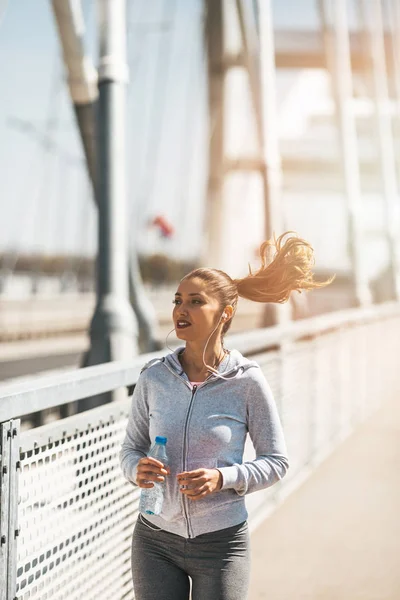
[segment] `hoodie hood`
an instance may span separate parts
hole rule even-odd
[[[246,358],[237,350],[233,349],[227,354],[218,367],[217,370],[223,377],[228,377],[233,379],[250,368],[260,368],[257,363]],[[187,379],[186,373],[185,373],[179,360],[179,355],[184,351],[185,347],[183,346],[178,348],[172,353],[163,358],[164,365],[175,374],[184,378]],[[209,380],[218,379],[218,376],[212,375]]]

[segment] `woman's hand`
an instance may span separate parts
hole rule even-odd
[[[136,480],[137,484],[140,488],[150,488],[154,487],[154,482],[164,482],[165,479],[165,475],[168,475],[170,471],[168,467],[164,468],[163,463],[151,457],[147,457],[139,460],[137,468]]]
[[[180,491],[184,494],[191,500],[200,500],[209,495],[220,490],[222,485],[222,474],[216,469],[199,469],[187,472],[183,472],[177,475],[178,482],[180,486]]]

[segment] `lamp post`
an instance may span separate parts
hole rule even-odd
[[[125,126],[126,85],[128,80],[128,69],[126,59],[126,33],[125,0],[98,0],[100,55],[98,74],[99,95],[97,121],[98,144],[97,159],[97,193],[99,212],[97,278],[97,302],[90,328],[90,348],[86,356],[85,366],[120,360],[128,360],[137,353],[137,326],[133,310],[129,301],[128,268],[127,217],[126,203]],[[118,390],[100,397],[90,398],[80,401],[79,410],[85,410],[120,397],[125,391]]]

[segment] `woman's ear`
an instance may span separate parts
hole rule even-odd
[[[223,315],[222,315],[224,320],[227,321],[231,319],[233,315],[233,306],[231,305],[227,305],[224,309]]]

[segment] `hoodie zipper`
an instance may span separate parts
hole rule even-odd
[[[198,386],[194,385],[192,389],[192,393],[190,402],[186,417],[184,429],[183,457],[183,470],[186,471],[187,467],[187,438],[188,426],[192,410],[194,397],[196,393]],[[191,538],[193,537],[190,525],[188,510],[188,501],[185,495],[186,494],[182,494],[182,501],[183,509],[186,521],[187,531],[187,537]]]
[[[174,371],[164,363],[164,365],[176,377],[183,382],[185,386],[191,390],[191,397],[189,405],[186,416],[184,430],[184,438],[182,460],[183,471],[187,470],[186,469],[187,463],[187,435],[188,425],[190,418],[192,410],[193,402],[196,391],[199,386],[195,385],[191,387],[190,383],[186,381],[183,377]],[[188,510],[188,501],[185,495],[186,494],[182,494],[182,507],[186,523],[187,535],[188,539],[193,537],[190,525]]]
[[[165,367],[188,388],[191,390],[191,397],[185,420],[184,433],[183,456],[182,454],[183,464],[183,470],[186,470],[187,464],[187,436],[188,426],[192,410],[194,397],[199,386],[195,385],[191,387],[190,383],[183,378],[181,374],[179,374],[172,368],[163,361],[162,361]],[[188,501],[184,493],[182,496],[182,507],[184,516],[186,523],[187,534],[188,538],[193,538],[189,517],[189,508]],[[216,376],[211,376],[210,378],[201,384],[201,387],[208,385],[218,379]],[[239,369],[242,367],[236,367],[224,375],[229,376],[234,371]]]

